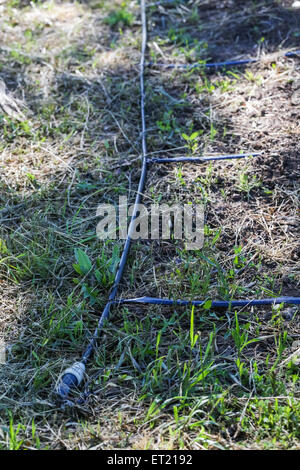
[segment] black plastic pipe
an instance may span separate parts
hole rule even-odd
[[[214,156],[192,157],[187,157],[183,156],[179,157],[161,158],[157,158],[147,159],[147,163],[167,163],[182,162],[203,163],[209,161],[226,160],[235,159],[239,159],[254,156],[252,157],[261,155],[261,153],[249,153],[247,154],[238,154],[226,155]]]
[[[82,356],[81,361],[74,364],[62,374],[56,390],[57,394],[65,403],[69,395],[74,388],[78,387],[83,377],[85,369],[85,365],[91,356],[97,343],[97,339],[105,321],[109,315],[111,305],[115,298],[121,281],[131,245],[131,235],[134,228],[134,222],[138,213],[138,204],[140,203],[146,180],[147,166],[146,153],[147,155],[146,135],[147,131],[146,127],[145,112],[145,87],[144,82],[145,60],[145,56],[147,41],[146,14],[145,11],[145,0],[141,0],[142,39],[141,55],[139,76],[140,78],[140,99],[142,130],[142,165],[140,178],[136,197],[133,212],[128,229],[128,233],[112,289],[109,296],[108,301],[100,317],[99,321],[92,338]],[[80,373],[77,372],[79,369]]]
[[[280,304],[280,303],[297,305],[300,304],[300,297],[287,297],[283,296],[285,297],[281,297],[258,299],[248,299],[225,301],[213,300],[211,304],[211,308],[225,308],[234,307],[255,306],[259,306],[276,304]],[[207,300],[196,300],[164,299],[144,296],[144,297],[129,299],[123,299],[117,300],[113,303],[120,304],[146,304],[163,305],[167,305],[190,306],[188,305],[200,306],[204,305]]]
[[[239,66],[258,62],[262,59],[252,59],[248,58],[250,59],[232,60],[221,62],[210,63],[178,64],[172,64],[162,63],[148,62],[146,67],[159,67],[167,69],[185,69],[190,70],[196,68],[219,68],[224,67]],[[300,56],[300,50],[295,50],[297,51],[292,51],[288,52],[283,55],[285,57],[293,57]]]

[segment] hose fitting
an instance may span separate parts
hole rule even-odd
[[[56,393],[61,399],[66,400],[70,393],[72,389],[77,388],[83,379],[85,371],[85,364],[82,362],[77,362],[63,372],[56,388]]]

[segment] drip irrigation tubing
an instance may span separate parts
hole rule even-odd
[[[97,345],[97,341],[105,321],[108,317],[112,306],[123,304],[145,304],[168,305],[196,305],[201,306],[206,301],[200,300],[180,300],[145,297],[130,299],[116,299],[119,287],[125,268],[131,244],[135,220],[138,214],[138,206],[140,203],[146,180],[147,168],[147,163],[159,163],[173,161],[188,161],[190,157],[182,157],[166,159],[157,159],[147,160],[147,148],[146,139],[147,133],[145,113],[145,105],[146,101],[144,76],[146,67],[145,58],[147,43],[146,0],[141,0],[142,41],[140,65],[139,69],[140,89],[140,108],[142,127],[141,139],[142,143],[141,166],[141,173],[132,216],[129,224],[128,233],[115,278],[114,283],[109,295],[108,300],[100,317],[96,328],[79,362],[76,362],[62,373],[55,388],[55,392],[64,405],[62,406],[75,404],[69,398],[73,390],[77,388],[84,378],[86,365]],[[300,298],[290,297],[278,297],[264,299],[219,301],[213,300],[211,306],[214,308],[226,308],[253,305],[270,305],[276,303],[300,304]],[[199,157],[197,160],[202,162],[210,159],[217,160],[233,158],[242,158],[252,155],[259,155],[258,154],[240,154],[215,157]],[[195,157],[190,160],[195,162]],[[82,399],[76,402],[81,403]]]
[[[116,297],[123,274],[131,244],[131,236],[134,226],[134,222],[138,213],[138,206],[140,203],[146,180],[147,166],[147,152],[146,135],[147,131],[146,127],[145,110],[145,86],[144,82],[145,60],[145,55],[147,43],[146,13],[145,4],[145,0],[141,0],[142,39],[141,55],[139,75],[140,81],[140,104],[141,112],[142,132],[141,136],[142,142],[142,153],[141,157],[142,161],[141,173],[136,197],[133,212],[128,229],[128,233],[115,278],[108,300],[101,315],[91,340],[88,345],[82,356],[81,361],[76,363],[64,372],[56,389],[56,393],[64,402],[68,402],[68,398],[72,390],[79,385],[83,378],[85,370],[85,366],[92,354],[96,346],[99,335],[105,321],[109,315],[111,306]]]
[[[132,239],[131,237],[134,226],[134,222],[138,213],[138,206],[140,203],[145,185],[147,169],[147,151],[146,136],[147,132],[145,114],[145,86],[144,82],[145,60],[145,55],[147,43],[146,12],[145,14],[145,0],[141,0],[142,37],[142,42],[140,66],[140,70],[139,74],[140,80],[140,92],[141,96],[140,101],[142,128],[142,157],[141,155],[142,163],[141,173],[132,216],[130,222],[127,236],[114,282],[106,305],[101,316],[91,341],[83,355],[82,361],[86,363],[92,353],[96,343],[99,333],[103,326],[104,321],[108,318],[112,301],[115,299],[123,274],[129,252]]]
[[[252,63],[256,63],[260,61],[260,58],[254,59],[249,58],[249,59],[234,60],[230,60],[222,62],[203,63],[185,64],[175,64],[148,62],[146,67],[158,67],[168,69],[185,69],[190,70],[196,68],[212,68],[231,67],[244,65]],[[283,53],[283,57],[293,57],[300,56],[300,50],[295,51],[290,51],[284,54]]]
[[[253,306],[257,306],[279,304],[283,303],[286,304],[291,304],[293,305],[300,304],[300,297],[288,297],[284,296],[280,297],[261,299],[247,299],[224,301],[218,301],[212,300],[211,303],[210,308],[216,308],[214,309],[223,308]],[[188,306],[191,305],[198,306],[202,306],[206,303],[208,299],[204,300],[191,300],[169,299],[165,299],[145,296],[145,297],[136,298],[130,299],[123,299],[114,301],[117,304],[143,304],[166,305]]]
[[[161,158],[155,158],[149,159],[148,158],[147,163],[165,163],[182,162],[203,163],[209,161],[227,160],[234,159],[239,159],[246,158],[251,156],[255,157],[263,154],[259,153],[248,153],[246,154],[237,154],[227,155],[213,156],[193,157],[189,157],[183,156],[179,157]]]

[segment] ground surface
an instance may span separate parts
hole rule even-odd
[[[0,200],[0,285],[1,305],[0,334],[7,346],[7,363],[0,368],[0,444],[2,448],[93,449],[185,449],[299,448],[299,312],[296,308],[244,309],[227,312],[212,312],[209,302],[200,310],[132,306],[114,310],[88,370],[87,388],[94,390],[84,405],[62,411],[52,392],[59,373],[81,356],[106,302],[123,245],[118,241],[100,242],[96,237],[97,205],[104,202],[117,203],[121,194],[133,201],[139,178],[141,143],[138,66],[142,41],[139,3],[114,1],[43,2],[1,1],[0,86],[1,121]],[[300,78],[300,58],[285,58],[284,52],[300,47],[300,12],[288,1],[207,1],[155,3],[147,9],[149,31],[147,61],[177,63],[260,57],[261,62],[249,66],[211,72],[162,69],[155,65],[146,72],[148,151],[154,155],[172,156],[211,153],[263,152],[259,158],[202,165],[172,165],[150,168],[143,201],[201,203],[205,206],[205,242],[202,251],[187,251],[183,243],[170,241],[137,242],[133,245],[120,294],[134,296],[145,295],[207,299],[249,298],[299,294],[299,221],[297,217],[299,188]],[[74,267],[80,248],[87,254],[92,264],[86,272]]]

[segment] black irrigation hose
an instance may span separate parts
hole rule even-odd
[[[149,159],[148,158],[147,163],[165,163],[182,162],[203,163],[207,161],[212,161],[225,160],[245,158],[252,156],[258,156],[262,154],[260,153],[249,153],[247,154],[240,154],[226,155],[214,156],[192,157],[187,157],[183,156],[179,157],[161,158],[155,158]]]
[[[140,64],[140,90],[141,96],[140,100],[142,128],[142,165],[140,179],[134,206],[133,214],[130,221],[128,233],[112,289],[109,296],[108,301],[103,311],[91,340],[83,354],[81,361],[76,363],[64,372],[56,389],[58,395],[65,403],[71,391],[79,385],[83,378],[85,370],[85,366],[92,354],[96,346],[98,337],[105,321],[109,315],[111,305],[116,297],[119,285],[121,281],[131,244],[131,235],[134,228],[134,222],[138,213],[138,204],[140,203],[146,180],[147,165],[147,161],[146,157],[147,153],[146,136],[147,131],[146,127],[145,112],[145,87],[144,82],[145,60],[145,55],[147,43],[146,12],[145,14],[145,0],[141,0],[142,39],[141,57]]]
[[[142,165],[140,179],[132,217],[130,221],[127,237],[116,275],[115,280],[106,304],[92,338],[83,354],[80,362],[76,362],[61,375],[59,382],[56,388],[56,393],[64,404],[73,404],[68,398],[73,389],[77,388],[83,379],[87,362],[90,358],[96,346],[99,334],[102,329],[104,322],[109,316],[111,306],[119,304],[134,304],[141,303],[146,304],[169,305],[203,305],[204,300],[179,300],[144,297],[133,299],[116,299],[116,297],[123,274],[131,244],[131,235],[134,228],[134,222],[138,213],[138,204],[140,203],[146,180],[147,166],[146,124],[145,113],[145,93],[144,74],[146,65],[145,62],[145,55],[147,43],[146,10],[145,0],[141,0],[142,40],[140,67],[139,78],[140,76],[140,91],[141,95],[140,100],[142,128]],[[265,299],[249,300],[212,301],[212,307],[217,308],[225,308],[254,305],[268,305],[276,303],[283,303],[300,304],[300,298],[290,297],[278,297]],[[202,161],[235,158],[241,158],[251,155],[258,155],[256,154],[237,155],[213,157],[202,157],[196,158],[182,157],[166,159],[156,159],[148,160],[149,163],[162,163],[184,161]],[[229,65],[229,62],[223,64]]]
[[[181,64],[174,64],[162,63],[148,62],[146,67],[158,67],[168,69],[182,69],[191,70],[197,68],[217,68],[237,66],[246,65],[246,64],[255,63],[259,62],[262,59],[251,59],[231,60],[222,62],[208,63]],[[288,52],[283,55],[285,57],[293,57],[300,56],[300,50],[295,50],[297,51],[292,51]]]
[[[236,308],[234,307],[254,306],[269,305],[285,303],[286,304],[300,304],[300,297],[275,297],[277,298],[255,299],[248,299],[225,301],[212,301],[210,308],[219,308],[226,309],[231,307]],[[165,299],[150,297],[144,297],[129,299],[123,299],[114,302],[117,304],[144,304],[167,305],[189,306],[190,305],[199,306],[203,306],[207,300],[195,300]]]

